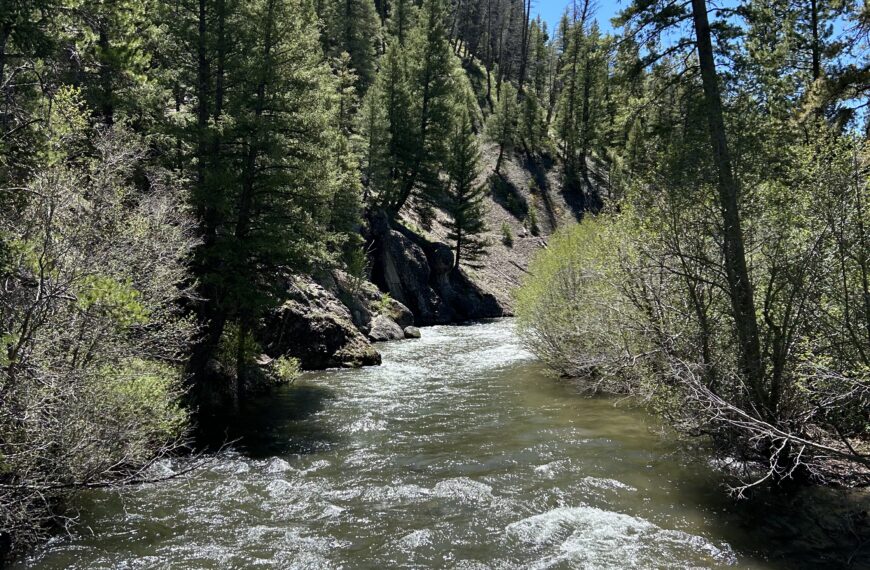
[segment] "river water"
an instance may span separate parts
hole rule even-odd
[[[549,377],[519,343],[510,320],[492,323],[423,329],[423,338],[382,345],[383,367],[308,374],[296,384],[251,405],[228,427],[226,438],[241,438],[231,452],[221,452],[209,467],[191,477],[123,491],[87,493],[77,504],[80,523],[16,565],[20,568],[64,569],[215,568],[436,568],[479,569],[582,568],[809,568],[870,567],[869,553],[860,550],[854,508],[860,496],[816,489],[811,496],[785,499],[763,498],[735,506],[722,489],[722,477],[697,453],[668,436],[652,417],[615,400],[583,398],[570,383]],[[160,465],[167,472],[185,466],[180,462]]]

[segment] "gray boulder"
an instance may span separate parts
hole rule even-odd
[[[394,321],[385,315],[378,315],[372,320],[369,338],[375,342],[381,342],[397,340],[405,338],[404,330]]]
[[[404,328],[404,334],[405,338],[413,339],[417,339],[421,338],[421,332],[419,328],[413,326],[409,326]]]

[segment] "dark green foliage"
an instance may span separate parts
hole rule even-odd
[[[495,112],[490,118],[487,124],[487,137],[499,146],[499,152],[495,168],[495,174],[501,174],[501,168],[505,155],[509,155],[513,151],[518,139],[518,129],[519,111],[517,101],[517,90],[510,83],[503,85]]]
[[[457,269],[461,263],[472,265],[484,255],[486,243],[480,236],[486,231],[483,202],[485,186],[478,182],[480,153],[468,110],[461,107],[449,141],[451,151],[446,166],[446,172],[449,180],[445,194],[444,206],[450,218],[447,226],[449,231],[448,236],[454,243],[454,262]]]
[[[381,46],[380,24],[373,0],[329,0],[320,3],[319,16],[324,26],[322,37],[328,55],[338,57],[343,53],[349,54],[351,67],[359,78],[357,85],[362,93],[375,79],[377,49]]]

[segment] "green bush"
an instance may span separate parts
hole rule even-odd
[[[282,356],[274,360],[272,364],[272,370],[279,381],[288,384],[294,382],[299,376],[301,372],[299,360],[295,358]]]
[[[538,224],[537,209],[533,206],[529,208],[528,225],[530,233],[534,236],[540,236],[540,229]]]
[[[502,239],[502,243],[507,247],[513,247],[514,243],[514,240],[511,228],[507,222],[503,222],[501,228]]]
[[[519,331],[527,346],[552,369],[560,374],[594,381],[593,388],[611,391],[625,391],[626,378],[619,375],[630,362],[640,343],[627,324],[634,318],[633,310],[620,290],[620,251],[625,252],[624,230],[615,220],[587,217],[584,222],[563,228],[551,238],[547,249],[540,252],[530,265],[529,274],[516,294],[516,307]]]

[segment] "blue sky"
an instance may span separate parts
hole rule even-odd
[[[540,15],[544,20],[548,22],[548,29],[552,31],[557,25],[565,9],[571,2],[571,0],[532,0],[532,5],[533,13]],[[595,16],[602,30],[607,31],[611,31],[610,19],[628,5],[628,0],[596,0],[593,4],[596,8]]]

